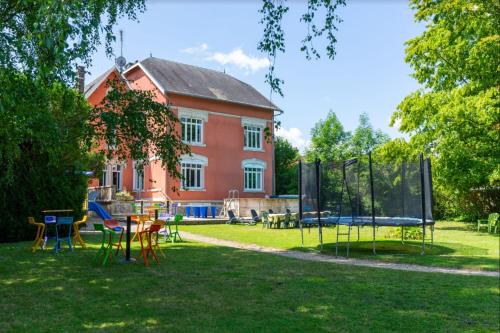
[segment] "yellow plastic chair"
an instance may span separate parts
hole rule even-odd
[[[73,239],[72,241],[73,245],[76,245],[78,242],[85,250],[86,246],[86,245],[82,238],[80,233],[79,228],[81,225],[86,223],[88,218],[87,215],[84,215],[82,219],[73,223],[73,231],[74,231],[73,235]]]
[[[35,221],[34,217],[28,217],[28,222],[29,224],[37,227],[37,229],[35,239],[31,247],[32,252],[35,252],[39,246],[42,249],[44,241],[44,237],[45,225],[44,223],[40,223]]]

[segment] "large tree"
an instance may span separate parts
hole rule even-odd
[[[413,76],[424,86],[408,96],[401,102],[392,118],[392,124],[399,123],[399,130],[411,136],[408,144],[401,141],[390,145],[414,156],[421,151],[433,159],[435,190],[446,213],[453,215],[463,214],[480,215],[492,210],[498,210],[500,201],[499,187],[500,183],[500,111],[499,107],[500,65],[500,3],[495,0],[432,0],[411,0],[411,6],[415,11],[415,17],[418,22],[426,22],[426,29],[421,35],[407,41],[406,60],[414,70]]]
[[[298,161],[300,157],[298,149],[292,146],[285,138],[277,137],[275,141],[275,165],[276,193],[280,195],[287,194],[298,194]]]
[[[319,120],[311,130],[311,143],[306,152],[305,156],[308,161],[312,161],[316,159],[320,159],[324,161],[339,161],[345,159],[348,153],[351,135],[348,131],[345,131],[343,126],[334,112],[330,110],[325,120]]]
[[[0,106],[0,160],[2,167],[0,178],[0,241],[28,238],[31,230],[27,225],[26,216],[40,217],[41,209],[60,208],[72,208],[78,216],[85,196],[87,182],[82,172],[98,164],[92,152],[102,146],[100,156],[105,155],[120,159],[131,158],[138,159],[144,164],[149,162],[148,156],[152,153],[159,157],[171,175],[178,175],[177,164],[179,155],[186,150],[174,128],[177,119],[171,112],[168,105],[155,102],[150,93],[120,89],[124,84],[119,82],[102,103],[92,110],[82,95],[74,90],[76,64],[89,65],[93,54],[103,38],[108,56],[112,54],[111,43],[115,40],[112,29],[119,17],[137,18],[135,14],[144,10],[144,0],[98,0],[90,2],[70,1],[13,1],[0,3]],[[119,147],[112,151],[107,147]]]
[[[369,118],[366,113],[362,113],[359,117],[359,125],[354,131],[350,139],[349,154],[354,157],[369,153],[377,147],[384,144],[390,140],[390,137],[379,129],[374,130]]]

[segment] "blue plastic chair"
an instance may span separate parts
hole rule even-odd
[[[44,239],[42,247],[45,251],[47,244],[50,239],[54,239],[57,244],[57,238],[58,240],[57,234],[58,232],[56,222],[57,224],[57,220],[56,216],[49,215],[44,217],[45,228],[44,235]],[[53,230],[53,235],[51,235],[50,228],[51,225]]]
[[[209,207],[211,208],[211,212],[212,218],[215,218],[216,214],[216,207],[214,206]]]
[[[72,233],[73,217],[58,217],[57,219],[56,230],[56,245],[53,252],[57,252],[61,250],[61,241],[65,239],[67,243],[70,251],[73,251],[72,242],[71,243]],[[62,226],[67,226],[67,235],[60,237],[59,234],[61,233],[59,229]]]
[[[190,206],[186,206],[185,211],[186,217],[190,217],[191,212],[191,208]]]
[[[195,206],[194,208],[193,206],[193,214],[195,218],[199,218],[200,216],[200,208],[199,206]]]
[[[201,217],[206,218],[208,217],[208,208],[207,206],[203,206],[202,208],[201,206]]]

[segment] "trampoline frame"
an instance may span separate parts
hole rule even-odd
[[[425,177],[426,168],[425,163],[427,163],[427,167],[429,186],[429,193],[430,213],[432,218],[432,205],[433,207],[431,163],[429,158],[424,162],[423,154],[419,154],[419,160],[421,212],[421,218],[403,217],[384,217],[375,215],[375,197],[373,179],[372,154],[368,152],[370,188],[371,216],[359,217],[355,217],[353,212],[348,216],[342,216],[344,187],[351,204],[351,197],[347,183],[345,167],[358,162],[357,158],[342,162],[342,186],[340,194],[340,206],[338,216],[334,217],[330,216],[326,217],[322,217],[321,206],[321,194],[320,196],[321,180],[320,173],[321,161],[318,159],[314,162],[315,172],[317,204],[316,217],[305,218],[302,200],[303,196],[302,189],[303,182],[302,177],[302,161],[299,161],[298,171],[299,177],[298,181],[299,189],[299,224],[302,246],[304,246],[304,240],[303,231],[304,225],[310,227],[314,225],[318,225],[318,229],[320,246],[321,251],[323,248],[323,226],[332,226],[336,228],[336,255],[338,257],[339,235],[348,235],[347,248],[347,257],[349,257],[350,246],[351,228],[356,227],[358,236],[357,241],[359,241],[359,227],[371,226],[373,231],[372,248],[373,254],[376,254],[376,230],[380,227],[401,227],[401,243],[404,244],[404,227],[422,227],[422,248],[421,255],[425,254],[426,244],[426,227],[429,226],[431,231],[430,240],[430,249],[433,246],[435,222],[431,219],[427,219]],[[343,234],[339,231],[341,225],[348,226],[348,232]],[[402,170],[406,170],[406,161],[402,165]],[[388,219],[386,223],[378,222],[382,219]],[[359,177],[358,179],[358,201],[359,199]],[[403,213],[404,215],[404,193],[403,195]],[[358,175],[359,173],[359,163],[358,165]],[[394,220],[394,224],[389,222]],[[403,171],[403,180],[404,176],[405,171]]]

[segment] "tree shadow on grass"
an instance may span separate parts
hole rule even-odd
[[[19,331],[116,332],[139,331],[196,332],[202,331],[219,332],[239,331],[244,332],[364,331],[399,331],[411,328],[415,331],[458,331],[479,329],[494,330],[498,322],[498,313],[491,312],[498,300],[497,280],[489,278],[403,272],[311,262],[230,248],[211,246],[188,242],[162,245],[167,258],[160,258],[160,263],[145,267],[141,261],[131,264],[122,264],[116,260],[104,267],[91,263],[98,246],[97,241],[89,240],[90,249],[55,254],[48,252],[29,253],[27,243],[0,245],[0,324],[2,332]],[[134,244],[133,255],[138,256],[138,249]]]

